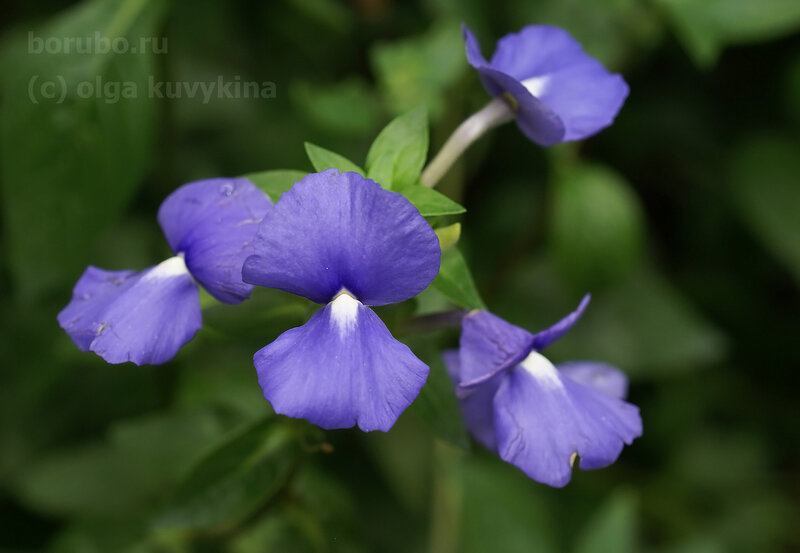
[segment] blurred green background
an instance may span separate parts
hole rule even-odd
[[[798,391],[800,369],[800,6],[798,0],[368,0],[184,1],[135,0],[39,1],[6,0],[1,17],[0,178],[2,182],[2,257],[0,263],[0,552],[461,552],[688,553],[800,551]],[[432,153],[464,118],[489,100],[464,58],[459,26],[463,20],[476,31],[488,56],[496,39],[531,22],[562,25],[610,68],[623,73],[632,91],[614,126],[585,142],[541,150],[508,124],[476,143],[438,188],[467,207],[467,213],[438,223],[462,222],[460,245],[488,307],[501,316],[533,331],[548,325],[573,308],[586,290],[594,299],[583,321],[551,351],[553,360],[592,358],[616,364],[632,377],[630,400],[641,407],[645,432],[612,468],[576,473],[568,487],[557,491],[535,483],[467,440],[437,352],[457,343],[457,330],[422,333],[400,323],[410,314],[449,308],[434,290],[380,313],[395,333],[433,367],[421,397],[389,433],[315,432],[306,425],[273,420],[258,388],[250,356],[284,330],[305,321],[310,307],[284,294],[262,290],[240,307],[212,306],[204,311],[205,327],[174,361],[160,367],[112,366],[76,348],[55,322],[82,270],[90,263],[107,269],[143,269],[169,255],[154,216],[160,202],[174,188],[193,179],[273,169],[311,170],[302,145],[307,140],[362,162],[373,136],[393,117],[423,103],[430,113]],[[154,37],[163,52],[98,55],[31,53],[30,37],[90,37]],[[250,81],[275,83],[275,98],[147,98],[147,78],[169,82]],[[114,97],[113,90],[80,98],[76,82],[136,82],[137,98]],[[66,85],[63,99],[31,95],[42,82],[61,77]],[[288,431],[303,433],[303,444],[285,440]]]

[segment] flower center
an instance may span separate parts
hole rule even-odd
[[[331,309],[331,321],[335,324],[339,331],[341,337],[345,336],[354,328],[358,314],[358,310],[360,303],[350,292],[343,288],[334,298],[330,303]]]
[[[546,75],[542,76],[538,76],[523,80],[521,83],[534,97],[539,98],[545,92],[549,85],[550,77]]]
[[[183,254],[181,253],[162,262],[149,271],[144,276],[142,281],[155,280],[162,280],[184,275],[189,273],[188,269],[185,263]]]
[[[564,386],[558,376],[558,372],[554,365],[545,357],[536,351],[532,351],[519,365],[532,376],[543,386],[551,388],[559,388]]]

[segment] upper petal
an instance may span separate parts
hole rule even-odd
[[[519,468],[534,480],[556,487],[564,486],[570,479],[575,456],[580,456],[580,468],[585,469],[601,468],[615,462],[625,444],[629,444],[642,433],[641,419],[637,407],[562,376],[541,354],[533,352],[529,358],[505,376],[494,398],[495,426],[498,452],[503,459]]]
[[[347,428],[357,424],[364,431],[388,431],[399,416],[417,396],[427,377],[429,370],[405,345],[395,340],[375,313],[347,294],[342,294],[314,315],[305,325],[289,330],[255,354],[254,360],[263,394],[277,413],[307,420],[326,429]]]
[[[532,346],[533,335],[525,330],[509,323],[487,311],[477,311],[469,314],[463,319],[459,353],[460,366],[458,383],[460,388],[474,386],[484,382],[497,373],[515,365],[527,355]]]
[[[542,350],[558,340],[565,335],[580,318],[588,305],[591,297],[588,293],[582,299],[577,309],[547,329],[539,332],[534,335],[532,341],[533,348],[537,350]]]
[[[170,246],[174,252],[183,254],[190,272],[216,299],[228,303],[238,303],[247,298],[252,290],[252,286],[242,281],[241,273],[243,262],[253,251],[253,241],[259,224],[271,205],[269,197],[246,178],[215,178],[185,184],[169,195],[159,208],[158,219]]]
[[[620,75],[610,73],[599,61],[585,53],[581,45],[566,31],[557,27],[542,25],[534,25],[523,28],[520,32],[507,35],[500,40],[490,63],[491,67],[510,75],[523,84],[528,92],[546,104],[563,122],[565,130],[562,141],[579,140],[595,133],[612,123],[629,93],[628,86]],[[512,93],[519,101],[518,94]]]
[[[243,271],[244,280],[252,284],[281,289],[310,299],[319,303],[328,303],[343,287],[366,305],[379,305],[398,302],[414,296],[426,288],[439,272],[440,248],[435,233],[416,208],[400,194],[384,190],[380,185],[353,172],[340,173],[334,168],[325,171],[308,175],[284,194],[260,225],[256,245],[256,254],[246,260]]]
[[[58,316],[59,323],[80,349],[93,351],[109,363],[119,363],[130,361],[136,364],[158,364],[170,360],[185,343],[192,339],[201,326],[201,314],[198,289],[188,272],[182,258],[173,257],[156,266],[137,273],[129,271],[105,271],[92,267],[87,270],[76,285],[72,301]]]
[[[571,361],[557,365],[559,372],[563,375],[581,384],[591,387],[618,399],[626,399],[628,388],[628,380],[625,374],[618,369],[605,363],[589,361]]]

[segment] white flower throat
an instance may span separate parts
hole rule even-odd
[[[361,303],[345,289],[342,289],[330,303],[331,311],[330,316],[331,320],[338,330],[341,337],[344,337],[352,331],[356,323],[359,307]]]

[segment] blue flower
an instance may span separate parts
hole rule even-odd
[[[536,481],[560,488],[570,481],[573,463],[580,456],[579,468],[586,470],[606,467],[618,458],[624,446],[642,434],[642,423],[638,408],[623,400],[627,392],[627,380],[621,372],[605,364],[592,362],[573,362],[555,366],[539,352],[561,338],[581,316],[589,301],[588,294],[575,311],[547,330],[532,334],[485,311],[471,312],[463,321],[459,350],[445,353],[445,362],[454,381],[467,427],[475,439]]]
[[[462,26],[468,62],[477,70],[485,88],[492,96],[504,99],[516,116],[516,121],[523,133],[535,143],[546,146],[561,142],[583,139],[610,125],[616,116],[629,92],[628,86],[620,75],[609,73],[600,62],[585,53],[580,44],[561,28],[544,25],[530,25],[516,33],[507,35],[499,40],[491,61],[487,62],[481,52],[476,38],[469,28]]]
[[[243,280],[252,284],[284,290],[324,305],[305,325],[288,330],[253,356],[262,392],[277,413],[307,420],[326,429],[350,427],[357,424],[363,431],[388,430],[417,396],[430,370],[406,346],[394,339],[377,315],[367,306],[391,304],[409,299],[425,289],[439,272],[440,252],[437,236],[415,207],[400,194],[384,190],[380,185],[355,173],[331,169],[307,176],[285,192],[260,225],[255,246],[256,253],[244,262]]]
[[[158,215],[159,223],[175,256],[143,271],[109,271],[89,266],[74,287],[72,300],[58,315],[59,324],[82,351],[92,351],[110,363],[132,362],[138,365],[163,363],[174,357],[178,350],[196,334],[202,323],[198,283],[217,299],[227,303],[238,303],[249,297],[253,287],[241,281],[241,268],[244,260],[252,251],[252,243],[258,224],[271,206],[270,198],[245,178],[216,178],[189,183],[177,189],[162,203]]]

